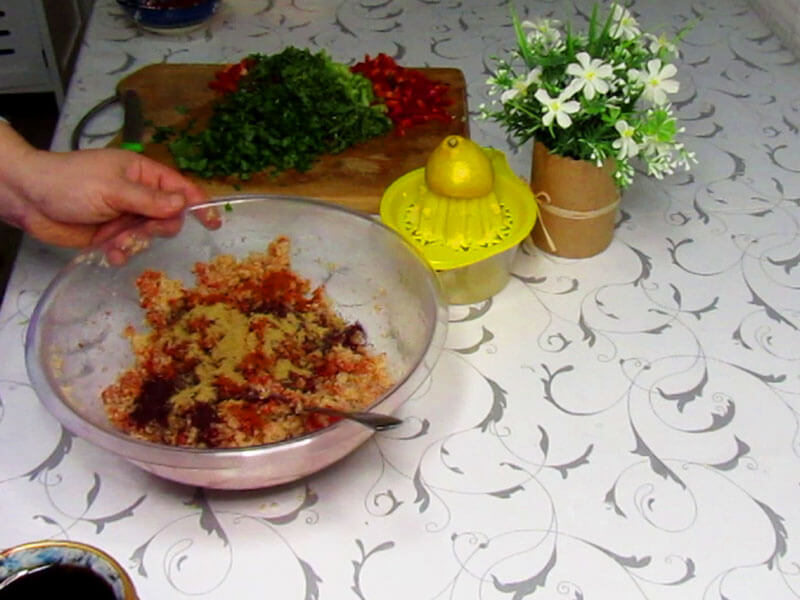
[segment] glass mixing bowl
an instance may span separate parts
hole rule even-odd
[[[411,396],[428,377],[441,352],[447,328],[447,308],[437,276],[421,256],[396,233],[369,216],[331,204],[295,197],[242,195],[219,199],[211,204],[218,210],[222,223],[218,229],[205,228],[195,216],[210,205],[194,208],[186,215],[180,232],[173,237],[152,238],[121,267],[110,266],[101,248],[79,253],[53,280],[40,299],[33,313],[26,340],[26,363],[32,385],[43,404],[71,432],[161,477],[193,485],[224,489],[249,489],[289,482],[318,471],[349,454],[374,433],[359,424],[343,420],[318,431],[279,443],[236,449],[203,449],[168,446],[135,439],[110,424],[100,396],[102,392],[135,358],[122,330],[130,325],[141,331],[144,317],[134,279],[145,269],[158,269],[190,286],[195,282],[191,270],[195,263],[225,252],[241,258],[253,251],[263,251],[274,238],[286,234],[291,240],[292,269],[316,285],[324,283],[337,311],[347,320],[360,322],[374,351],[386,353],[395,385],[368,409],[391,414]]]

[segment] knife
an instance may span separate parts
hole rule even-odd
[[[141,100],[138,94],[135,90],[130,89],[125,91],[122,98],[124,117],[122,136],[121,148],[137,152],[142,152],[144,148],[142,142],[144,127],[144,123]]]

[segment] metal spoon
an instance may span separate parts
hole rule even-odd
[[[395,428],[402,424],[402,420],[386,414],[357,411],[346,411],[325,407],[316,407],[309,406],[305,407],[305,412],[313,412],[355,421],[376,431],[383,431]]]

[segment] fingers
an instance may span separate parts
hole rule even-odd
[[[146,233],[152,237],[173,237],[179,233],[183,224],[183,218],[179,216],[173,218],[158,220],[152,220],[147,222],[145,228]]]
[[[218,229],[222,224],[222,219],[219,211],[216,207],[212,206],[193,211],[192,215],[199,220],[202,225],[208,229],[213,230]]]
[[[131,214],[124,214],[98,226],[92,240],[92,245],[97,245],[117,237],[134,227],[138,223],[143,222],[144,218]]]
[[[111,265],[116,266],[120,266],[126,263],[131,256],[149,247],[152,236],[148,231],[148,225],[150,221],[140,219],[138,224],[130,225],[111,237],[106,239],[97,246],[104,254]]]
[[[185,207],[193,206],[209,201],[208,195],[203,189],[176,171],[158,162],[143,156],[138,156],[139,160],[128,168],[128,176],[131,180],[152,188],[157,189],[169,194],[180,194],[185,200]],[[222,220],[219,211],[214,207],[209,207],[192,213],[207,229],[216,229],[221,226]],[[175,213],[167,212],[159,215],[148,215],[157,218],[168,217]]]
[[[119,266],[126,263],[131,256],[149,247],[150,240],[154,237],[171,237],[178,234],[184,224],[182,215],[165,219],[148,219],[132,215],[124,215],[99,227],[92,243],[98,245],[112,265]]]
[[[141,184],[149,188],[182,196],[188,206],[199,204],[208,200],[207,195],[203,189],[177,171],[163,164],[144,156],[135,154],[136,160],[130,163],[126,171],[127,177],[133,182]]]
[[[118,214],[136,214],[157,219],[172,217],[185,208],[187,201],[184,196],[176,192],[168,192],[148,187],[138,183],[128,182],[123,180],[118,183],[116,188],[106,201],[111,208]]]
[[[121,181],[114,193],[108,200],[111,207],[119,213],[133,213],[156,219],[162,219],[176,216],[183,208],[207,201],[206,193],[198,186],[173,169],[146,157],[130,152],[123,152],[117,156],[124,156],[124,161],[130,161],[125,168],[125,180]]]
[[[96,225],[63,223],[51,220],[39,212],[34,210],[26,217],[25,229],[32,236],[46,243],[64,247],[81,248],[89,245],[92,241],[97,229]]]

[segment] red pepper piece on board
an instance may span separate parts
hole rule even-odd
[[[431,80],[420,71],[403,67],[397,64],[393,58],[383,52],[372,58],[367,54],[364,60],[351,67],[352,71],[368,78],[372,82],[374,94],[383,101],[387,108],[387,115],[394,123],[396,135],[403,136],[408,128],[433,120],[448,122],[453,118],[446,108],[453,103],[448,97],[448,86]]]
[[[239,80],[248,73],[249,69],[253,63],[253,59],[246,58],[237,63],[231,64],[220,70],[215,73],[215,79],[209,82],[209,87],[214,90],[224,94],[234,92],[238,89]]]

